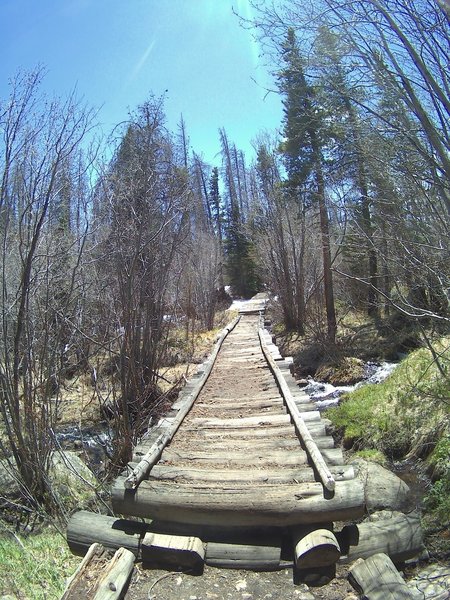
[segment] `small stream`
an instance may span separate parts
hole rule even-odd
[[[316,403],[318,410],[323,410],[330,407],[338,405],[343,394],[347,393],[367,384],[376,384],[385,380],[395,369],[399,363],[387,362],[376,363],[372,362],[368,362],[365,366],[365,378],[353,386],[334,386],[331,384],[318,382],[309,377],[307,385],[303,387],[303,391],[310,395],[311,399]]]
[[[83,452],[86,461],[91,469],[97,474],[101,473],[112,454],[113,432],[106,422],[93,426],[81,428],[77,425],[68,425],[56,432],[56,439],[62,449]],[[394,370],[398,363],[366,363],[366,377],[360,382],[352,386],[336,386],[326,383],[320,383],[309,377],[308,383],[303,389],[316,404],[319,410],[337,405],[342,395],[368,383],[378,383],[384,380]]]
[[[103,469],[105,464],[112,455],[112,450],[113,432],[106,422],[90,427],[81,428],[77,425],[69,425],[55,432],[57,442],[63,450],[83,451],[85,455],[88,466],[98,475]]]

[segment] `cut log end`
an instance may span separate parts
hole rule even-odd
[[[295,563],[298,569],[306,569],[312,567],[322,567],[336,563],[340,557],[340,547],[336,538],[332,532],[326,529],[318,529],[299,539],[295,546]]]

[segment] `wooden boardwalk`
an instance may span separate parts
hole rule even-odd
[[[310,524],[329,524],[337,520],[352,520],[362,515],[364,502],[362,485],[355,479],[352,467],[345,465],[342,451],[334,447],[332,436],[327,435],[324,422],[309,397],[299,389],[290,373],[290,361],[282,359],[268,332],[260,327],[264,301],[257,297],[222,340],[220,346],[183,390],[169,415],[136,447],[129,471],[115,481],[112,492],[113,507],[116,513],[176,524],[213,526],[224,528],[249,527],[283,527]]]
[[[80,511],[71,516],[67,529],[67,541],[73,552],[86,555],[67,587],[63,600],[79,600],[88,584],[92,598],[105,599],[104,590],[117,590],[117,598],[126,585],[136,559],[146,565],[200,573],[204,566],[259,570],[272,570],[293,567],[294,579],[312,585],[324,585],[335,576],[337,563],[362,558],[369,559],[352,572],[359,588],[377,587],[383,581],[382,597],[400,597],[417,597],[405,594],[404,585],[387,555],[399,561],[415,556],[423,548],[419,515],[402,515],[359,525],[350,522],[362,516],[365,508],[363,487],[326,430],[326,424],[308,396],[296,385],[290,370],[292,361],[281,357],[268,332],[261,327],[265,299],[256,297],[251,305],[221,335],[211,355],[181,392],[170,413],[136,446],[132,464],[112,485],[113,511],[120,517]],[[114,557],[105,563],[105,549],[116,550]],[[142,517],[143,521],[125,517]]]

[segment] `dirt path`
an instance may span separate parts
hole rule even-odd
[[[151,569],[145,570],[138,566],[133,575],[128,592],[126,596],[127,600],[253,600],[357,600],[357,598],[346,578],[347,574],[346,568],[338,567],[336,577],[328,584],[319,588],[309,588],[305,583],[294,583],[292,568],[273,572],[256,572],[240,570],[217,569],[210,567],[205,567],[203,574],[199,576]]]

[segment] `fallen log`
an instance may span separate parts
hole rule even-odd
[[[232,331],[239,321],[241,317],[237,317],[230,325],[225,328],[205,366],[204,372],[194,386],[193,390],[186,397],[185,402],[170,426],[161,434],[131,473],[123,482],[124,486],[129,489],[133,489],[137,487],[142,480],[147,476],[152,467],[158,460],[165,447],[172,439],[200,393],[213,367],[216,358],[222,344],[227,335]]]
[[[352,586],[367,600],[419,600],[423,595],[409,588],[389,557],[383,553],[378,553],[364,560],[359,558],[351,568],[348,575],[348,579]]]
[[[140,547],[141,541],[147,531],[147,526],[145,523],[123,519],[86,511],[78,511],[72,515],[68,522],[66,534],[68,546],[73,553],[79,555],[85,555],[93,543],[98,543],[107,548],[112,550],[116,550],[123,547],[132,552],[134,556],[138,557],[140,553]]]
[[[341,549],[347,554],[341,558],[340,562],[349,563],[359,558],[366,558],[379,553],[384,553],[397,563],[407,560],[419,554],[423,549],[423,533],[421,527],[419,514],[415,512],[410,514],[383,512],[378,516],[387,518],[375,518],[376,513],[371,517],[377,520],[368,520],[350,527],[357,527],[357,544]],[[345,526],[343,532],[345,533]]]
[[[82,598],[88,598],[94,600],[117,600],[123,596],[124,589],[127,584],[134,566],[135,557],[133,553],[124,548],[118,549],[110,561],[107,552],[103,545],[95,543],[90,548],[74,574],[70,579],[60,600],[78,600]]]

